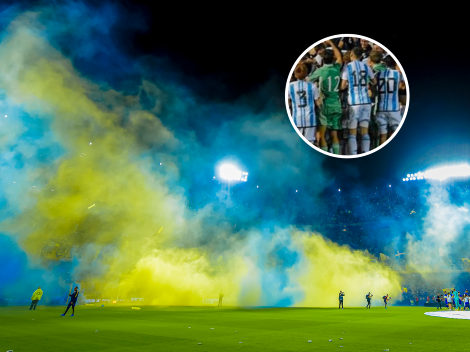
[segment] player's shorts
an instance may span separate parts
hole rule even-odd
[[[350,129],[356,129],[358,126],[363,127],[368,127],[371,117],[371,110],[372,112],[371,104],[366,104],[362,105],[355,105],[349,106],[349,110],[348,127]]]
[[[302,135],[309,141],[313,143],[315,141],[316,137],[316,127],[309,127],[301,128],[303,127],[298,127],[299,130]]]
[[[331,103],[325,102],[320,109],[319,119],[322,126],[327,126],[328,129],[333,130],[340,130],[341,126],[342,110],[340,101]]]
[[[401,121],[402,117],[400,112],[398,111],[390,111],[388,112],[382,111],[378,112],[377,111],[376,119],[379,129],[380,134],[387,134],[388,128],[389,127],[393,129],[391,130],[395,130],[399,125]]]

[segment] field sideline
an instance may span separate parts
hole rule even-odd
[[[0,307],[0,352],[11,350],[15,352],[96,351],[294,351],[382,351],[386,349],[393,351],[462,351],[470,349],[470,321],[427,316],[423,313],[434,309],[421,307],[374,307],[370,310],[363,308],[330,309],[290,308],[270,308],[260,309],[204,307],[173,307],[141,306],[141,310],[134,310],[127,306],[83,306],[77,306],[76,317],[61,317],[64,308],[38,306],[37,311],[29,311],[29,307]]]

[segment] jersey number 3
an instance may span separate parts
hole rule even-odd
[[[307,106],[307,102],[306,91],[297,91],[297,93],[299,97],[299,103],[298,107],[301,108],[303,108]]]

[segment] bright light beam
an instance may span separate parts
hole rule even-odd
[[[424,172],[420,172],[416,174],[408,174],[406,178],[403,179],[403,181],[409,181],[428,179],[443,181],[449,178],[470,177],[470,165],[466,164],[459,165],[451,166],[444,167],[428,170]]]
[[[433,179],[442,181],[449,178],[466,177],[470,177],[470,165],[466,164],[458,165],[453,166],[445,167],[429,170],[424,173],[424,178],[429,179]]]
[[[246,182],[248,174],[248,173],[240,171],[240,170],[233,165],[229,164],[223,164],[219,169],[219,176],[223,179],[229,181],[244,181]]]

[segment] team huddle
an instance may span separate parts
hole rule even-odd
[[[354,38],[337,38],[319,45],[303,58],[296,67],[288,89],[289,104],[293,121],[300,132],[309,142],[325,151],[339,155],[355,155],[367,152],[386,142],[399,126],[404,114],[406,102],[406,84],[395,60],[378,45]],[[352,50],[339,50],[346,47]]]
[[[449,310],[470,310],[469,304],[470,300],[470,295],[467,289],[462,296],[459,291],[454,290],[449,292],[445,291],[443,295],[437,295],[436,301],[439,303],[439,307],[436,309],[442,309],[442,302],[444,301]]]

